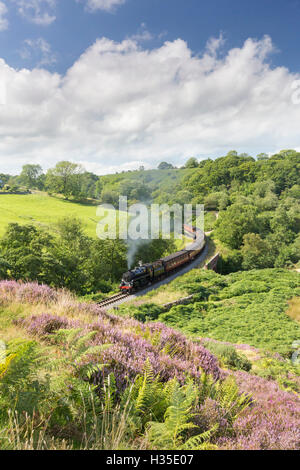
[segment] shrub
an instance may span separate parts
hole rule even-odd
[[[220,343],[208,341],[204,343],[204,346],[220,359],[223,364],[227,367],[234,370],[235,369],[241,370],[250,371],[252,366],[251,362],[242,354],[238,354],[236,350],[233,346],[225,345]]]

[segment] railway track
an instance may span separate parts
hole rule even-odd
[[[115,303],[128,297],[128,294],[120,293],[118,294],[116,294],[99,302],[98,303],[99,306],[104,307]]]
[[[206,243],[202,252],[199,255],[186,266],[180,266],[178,270],[175,270],[162,280],[158,280],[147,287],[137,292],[129,294],[127,293],[121,292],[103,300],[97,303],[101,307],[105,307],[112,306],[115,304],[119,305],[128,299],[129,300],[142,295],[169,282],[174,279],[179,275],[183,274],[187,272],[191,269],[195,267],[204,259],[207,254],[208,247]]]

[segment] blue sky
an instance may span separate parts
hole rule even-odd
[[[49,24],[36,24],[31,20],[34,10],[30,10],[27,17],[17,12],[23,2],[16,0],[7,0],[2,2],[7,6],[8,12],[6,16],[9,23],[7,30],[1,33],[0,56],[6,60],[8,64],[17,67],[34,67],[39,63],[37,56],[22,58],[20,52],[24,46],[24,41],[29,39],[34,41],[42,37],[51,47],[57,62],[44,65],[63,74],[80,55],[98,38],[103,36],[119,41],[139,33],[143,30],[142,24],[146,24],[146,28],[153,36],[153,40],[148,41],[147,47],[154,47],[166,40],[172,41],[178,38],[184,39],[195,53],[202,52],[209,37],[219,35],[221,31],[226,39],[225,51],[233,47],[240,47],[248,37],[261,39],[265,34],[270,36],[278,50],[271,60],[274,65],[286,66],[292,71],[299,71],[300,66],[299,55],[300,29],[300,0],[254,0],[250,1],[230,0],[127,0],[121,5],[113,7],[108,11],[101,8],[91,10],[87,9],[87,0],[59,0],[53,2],[41,1],[41,16],[45,12],[56,19]],[[32,0],[25,0],[26,4]]]
[[[272,153],[286,147],[300,148],[298,130],[300,104],[293,97],[299,81],[300,0],[209,0],[1,0],[0,5],[0,78],[5,85],[5,100],[0,109],[0,159],[3,171],[18,171],[27,161],[40,162],[45,169],[61,159],[68,159],[82,163],[87,169],[101,173],[133,168],[143,164],[150,168],[163,159],[179,164],[192,154],[199,158],[221,155],[233,148],[254,155],[261,151]]]

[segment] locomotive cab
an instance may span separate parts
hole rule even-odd
[[[127,271],[129,272],[124,273],[120,284],[119,289],[125,293],[126,292],[130,293],[133,289],[133,279],[134,277],[132,272],[131,271]]]
[[[133,292],[134,290],[142,287],[148,285],[152,278],[153,274],[152,266],[149,264],[145,265],[141,265],[123,274],[122,279],[120,286],[120,290],[129,292]]]

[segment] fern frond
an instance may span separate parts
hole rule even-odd
[[[144,365],[144,373],[142,382],[138,390],[138,392],[136,400],[135,407],[138,412],[144,412],[145,409],[148,401],[151,396],[151,385],[154,379],[153,378],[153,371],[149,359],[147,359]]]
[[[183,450],[199,450],[203,448],[203,444],[211,439],[212,435],[218,430],[219,425],[217,424],[214,426],[209,430],[197,435],[190,438],[182,445],[180,449]]]

